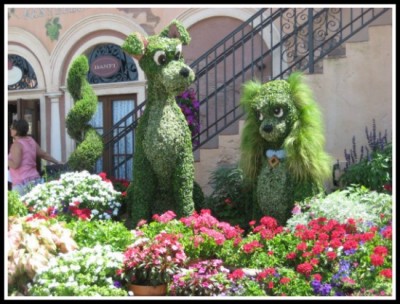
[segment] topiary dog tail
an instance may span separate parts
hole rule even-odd
[[[324,152],[325,139],[324,134],[324,130],[321,113],[310,88],[304,82],[301,72],[295,72],[291,74],[287,80],[290,86],[291,95],[298,111],[299,119],[294,124],[292,131],[286,139],[284,143],[284,147],[287,154],[288,168],[297,180],[301,182],[312,182],[322,186],[323,181],[330,175],[331,157]]]

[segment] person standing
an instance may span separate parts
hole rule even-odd
[[[13,140],[8,157],[8,164],[12,182],[12,190],[18,192],[21,196],[25,194],[35,185],[41,182],[41,177],[36,167],[36,158],[38,157],[56,164],[63,164],[43,150],[32,137],[28,135],[29,126],[27,121],[23,119],[20,120],[14,120],[10,128],[10,132]]]

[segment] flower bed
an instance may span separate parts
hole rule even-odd
[[[23,218],[10,218],[9,231],[15,237],[9,237],[11,244],[21,243],[21,239],[32,239],[34,231],[44,235],[38,238],[38,242],[25,242],[23,250],[27,253],[37,250],[43,252],[40,246],[51,247],[45,263],[40,264],[40,270],[27,276],[21,287],[16,284],[16,279],[9,279],[9,294],[39,295],[52,296],[75,295],[128,296],[127,283],[140,279],[153,278],[153,283],[162,280],[169,283],[167,296],[349,296],[391,296],[393,292],[391,196],[387,194],[371,192],[361,188],[316,199],[311,207],[307,201],[293,209],[294,216],[286,227],[280,227],[275,219],[267,216],[249,223],[250,229],[247,233],[238,226],[233,226],[214,217],[208,209],[195,212],[190,216],[177,219],[173,211],[154,215],[152,222],[141,221],[136,228],[130,231],[123,225],[109,225],[97,224],[98,219],[92,218],[85,222],[71,222],[66,226],[60,223],[60,227],[71,229],[69,233],[79,246],[73,245],[64,250],[59,239],[61,228],[54,230],[52,226],[65,219],[51,214],[33,214],[31,210],[37,210],[32,199],[30,203],[31,214]],[[345,196],[346,204],[357,203],[358,214],[348,212],[349,218],[345,218],[323,205],[336,200],[336,205]],[[8,260],[10,265],[22,264],[28,270],[35,258],[18,258],[21,248],[13,248]],[[90,280],[91,288],[81,290],[76,287],[76,281],[85,286]],[[39,220],[46,228],[28,228]],[[97,260],[97,267],[90,267],[88,260]],[[129,280],[123,280],[122,273],[129,275]],[[60,275],[61,267],[68,275]],[[151,271],[161,266],[163,271]],[[39,200],[39,206],[48,206]],[[61,253],[68,251],[70,258]],[[115,261],[111,263],[111,256],[116,256]],[[133,268],[140,271],[128,272]],[[125,263],[122,258],[125,251]],[[160,273],[166,274],[162,279]]]

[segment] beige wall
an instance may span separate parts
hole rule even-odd
[[[306,82],[310,85],[319,104],[324,118],[326,139],[326,150],[332,156],[334,164],[337,160],[345,162],[344,149],[352,149],[352,136],[356,136],[357,151],[359,154],[361,145],[367,145],[365,127],[372,131],[372,119],[376,120],[377,131],[384,132],[386,128],[391,139],[392,133],[393,104],[392,95],[392,26],[372,26],[369,30],[369,40],[364,42],[346,43],[346,57],[325,59],[323,63],[323,74],[305,75]],[[218,165],[233,164],[238,161],[239,153],[240,135],[232,135],[228,136],[220,136],[220,149],[202,149],[200,153],[200,162],[195,165],[196,180],[203,188],[206,194],[213,192],[209,180],[210,174]],[[326,184],[330,186],[330,179]]]
[[[20,38],[9,42],[8,49],[16,50],[33,65],[42,86],[33,92],[10,92],[8,99],[22,98],[19,94],[29,93],[30,98],[40,98],[42,110],[49,111],[47,96],[56,92],[64,93],[63,87],[67,68],[70,64],[71,56],[90,47],[85,41],[90,36],[80,36],[86,33],[88,26],[92,30],[91,35],[99,34],[100,28],[105,39],[113,38],[112,43],[119,42],[128,31],[138,29],[151,35],[158,32],[174,18],[181,18],[189,29],[202,20],[220,15],[240,20],[255,12],[256,8],[227,8],[223,9],[197,8],[85,8],[78,9],[56,8],[40,9],[36,8],[17,8],[8,12],[8,21],[9,35]],[[351,149],[353,135],[356,136],[358,149],[366,144],[365,127],[372,128],[372,119],[376,119],[378,131],[388,130],[392,134],[393,109],[392,92],[392,27],[382,25],[369,27],[369,41],[346,43],[346,57],[325,59],[323,65],[323,74],[307,75],[306,79],[313,89],[316,99],[320,103],[324,118],[326,131],[326,148],[335,160],[344,161],[343,149]],[[238,159],[240,139],[239,135],[220,136],[220,149],[200,150],[200,162],[196,162],[196,179],[208,195],[212,189],[208,183],[210,174],[218,165],[235,163]],[[46,33],[46,22],[58,17],[61,25],[59,40],[51,40]],[[60,113],[65,115],[71,102],[60,97]],[[50,138],[50,125],[43,125],[42,139]],[[111,87],[113,93],[125,91],[130,88]],[[73,146],[70,140],[65,144],[70,151]],[[80,21],[85,21],[83,29],[79,27]],[[55,129],[65,129],[63,123]],[[112,17],[100,18],[98,14]],[[104,41],[92,41],[92,45]],[[87,19],[96,19],[92,24]],[[68,153],[63,155],[64,161]],[[67,48],[72,43],[72,48]],[[110,21],[113,25],[110,29]]]

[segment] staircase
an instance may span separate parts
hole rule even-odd
[[[196,140],[200,143],[193,147],[196,164],[196,168],[200,166],[199,162],[205,153],[205,159],[213,158],[213,153],[210,149],[216,149],[220,146],[238,149],[238,136],[231,136],[239,133],[239,125],[244,116],[239,104],[241,86],[246,80],[255,79],[264,82],[275,79],[285,79],[293,70],[300,70],[307,74],[323,73],[322,59],[345,56],[346,51],[344,42],[363,40],[368,33],[368,25],[385,21],[380,20],[390,20],[390,8],[350,8],[346,9],[334,8],[281,8],[265,9],[259,11],[190,65],[196,74],[196,81],[192,86],[197,93],[200,101],[200,119],[201,131]],[[145,101],[134,110],[121,119],[105,137],[113,133],[112,139],[105,143],[106,148],[113,145],[135,128],[145,105]],[[116,165],[115,169],[125,164],[131,157]],[[230,159],[222,160],[232,164],[234,156]],[[134,123],[127,123],[130,119]]]

